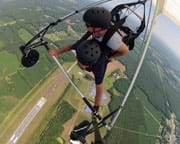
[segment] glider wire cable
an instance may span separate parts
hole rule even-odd
[[[150,23],[151,14],[152,8],[152,0],[150,0],[149,13],[148,12],[147,23],[146,28],[144,34],[142,44],[140,50],[140,51],[144,49],[143,48],[145,45],[148,32],[148,28]],[[140,55],[139,58],[140,60]]]

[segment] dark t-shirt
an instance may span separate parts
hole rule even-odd
[[[99,61],[97,65],[96,63],[96,65],[92,67],[92,71],[94,75],[95,79],[95,83],[97,84],[101,84],[103,81],[107,66],[108,62],[108,59],[106,57],[102,57],[100,61]]]

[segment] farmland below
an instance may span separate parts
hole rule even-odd
[[[29,40],[43,27],[47,24],[54,21],[58,18],[63,16],[74,10],[86,5],[85,0],[69,0],[63,1],[53,0],[45,0],[41,1],[33,0],[15,0],[11,2],[3,2],[0,6],[0,123],[4,123],[12,113],[24,99],[30,99],[29,94],[32,90],[35,94],[39,88],[39,84],[46,84],[46,80],[53,77],[53,73],[57,70],[57,66],[48,54],[44,47],[36,48],[40,55],[39,62],[32,67],[28,68],[23,67],[21,63],[22,54],[18,48]],[[124,108],[114,127],[110,133],[103,129],[102,130],[103,135],[107,144],[118,143],[148,144],[153,144],[159,140],[162,135],[163,127],[168,127],[165,121],[170,118],[171,114],[175,113],[177,125],[180,120],[180,111],[179,107],[180,99],[180,61],[158,37],[154,35],[150,43],[149,50],[145,59],[141,70],[134,87]],[[56,144],[62,137],[63,141],[68,141],[68,132],[72,127],[66,129],[67,123],[72,118],[74,125],[80,122],[84,119],[89,119],[91,114],[84,112],[85,106],[81,99],[69,83],[62,94],[54,105],[50,109],[36,132],[27,139],[26,143],[32,144],[37,143],[41,143]],[[136,39],[135,49],[126,56],[118,58],[115,66],[111,66],[108,70],[104,82],[104,87],[108,102],[102,103],[102,112],[104,115],[118,107],[122,102],[133,76],[140,56],[142,39]],[[67,19],[48,31],[45,37],[52,49],[56,49],[51,43],[60,47],[66,44],[72,43],[79,39],[85,31],[85,27],[80,13]],[[89,94],[94,87],[93,78],[89,74],[84,72],[76,66],[71,70],[70,75],[79,88],[93,102],[93,97]],[[70,67],[76,59],[72,51],[57,57],[60,62],[66,69]],[[3,125],[0,125],[1,132]],[[93,140],[90,136],[89,140]]]

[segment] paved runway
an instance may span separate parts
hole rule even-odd
[[[46,102],[48,98],[51,94],[56,88],[58,86],[66,79],[62,73],[60,73],[56,78],[54,82],[50,88],[46,91],[45,90],[44,96],[40,98],[40,99],[32,109],[26,116],[19,126],[12,135],[8,142],[6,143],[9,144],[16,144],[16,143],[21,136],[24,132],[25,130],[34,118],[38,113],[43,106]],[[71,72],[69,71],[76,65],[76,61],[67,71],[67,72]]]
[[[37,114],[46,102],[47,101],[46,98],[42,97],[36,104],[32,109],[21,123],[14,133],[10,139],[7,144],[15,144],[20,137],[23,133],[27,127]]]

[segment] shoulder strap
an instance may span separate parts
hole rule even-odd
[[[91,34],[88,30],[81,38],[80,40],[83,40],[81,41],[86,40],[87,40]]]
[[[107,43],[111,37],[112,37],[115,32],[117,32],[122,36],[118,31],[119,26],[121,22],[122,21],[120,21],[116,23],[109,28],[105,34],[102,41],[103,44],[107,44]]]
[[[115,32],[116,32],[120,33],[118,34],[122,36],[120,32],[118,30],[119,26],[122,21],[117,22],[116,24],[112,25],[111,26],[107,31],[104,36],[101,42],[100,42],[96,40],[100,45],[102,54],[102,58],[104,56],[110,57],[112,54],[112,50],[107,44],[108,42]]]

